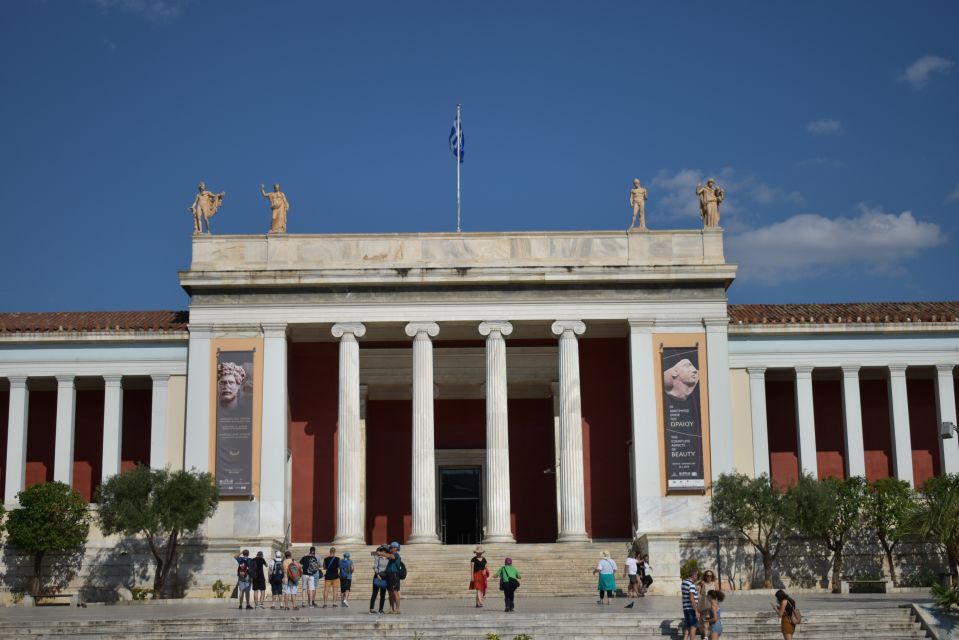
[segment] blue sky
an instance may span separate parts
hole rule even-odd
[[[291,203],[291,233],[440,231],[455,229],[455,166],[446,141],[457,102],[462,102],[468,154],[463,169],[463,226],[465,231],[623,229],[630,223],[626,195],[635,176],[649,188],[648,221],[653,229],[699,227],[694,186],[711,175],[728,191],[722,213],[729,258],[742,266],[729,298],[739,303],[957,299],[959,216],[959,2],[766,2],[246,2],[203,0],[9,0],[0,4],[0,189],[3,195],[0,311],[185,308],[189,301],[177,284],[177,270],[188,268],[192,222],[187,210],[199,179],[228,197],[213,222],[216,233],[264,233],[270,213],[257,187],[279,181]]]

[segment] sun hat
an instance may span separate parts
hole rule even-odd
[[[610,558],[610,554],[609,551],[605,550],[604,549],[601,553],[601,558],[605,559],[609,559]]]
[[[277,560],[281,560],[283,557],[281,551],[277,550],[274,554],[274,559]]]
[[[395,541],[393,541],[390,545],[391,548],[395,548],[399,549],[400,547],[400,546],[399,542]]]
[[[474,549],[474,554],[478,555],[482,555],[485,553],[484,548],[480,545]]]

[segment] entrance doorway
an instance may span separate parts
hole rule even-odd
[[[440,467],[439,471],[440,479],[441,519],[440,526],[442,543],[447,544],[474,544],[480,541],[482,521],[481,482],[481,467]]]

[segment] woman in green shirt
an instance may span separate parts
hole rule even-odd
[[[512,612],[514,609],[515,590],[519,588],[520,584],[519,580],[521,576],[517,569],[512,564],[512,559],[507,557],[502,567],[498,569],[494,575],[498,577],[500,581],[500,589],[504,592],[505,606],[505,612]]]

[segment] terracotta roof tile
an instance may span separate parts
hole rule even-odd
[[[122,331],[173,332],[186,331],[188,323],[189,315],[187,311],[119,311],[115,312],[51,312],[29,313],[0,313],[0,334],[24,333]]]
[[[728,305],[728,312],[732,325],[765,325],[826,324],[842,323],[849,324],[927,322],[959,322],[959,301],[944,302],[841,303],[827,304],[793,304],[771,305],[756,304]]]

